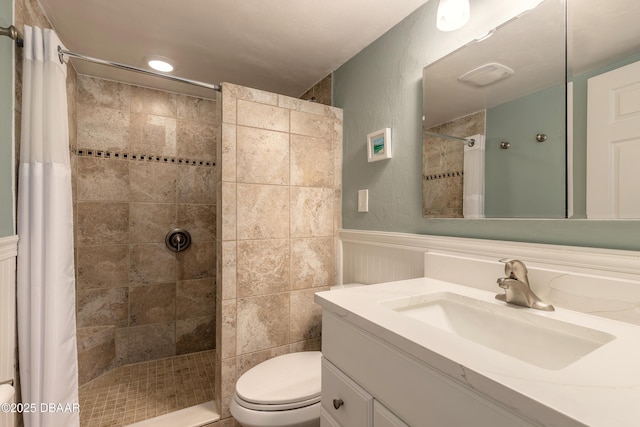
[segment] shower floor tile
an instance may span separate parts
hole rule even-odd
[[[120,427],[181,409],[200,404],[214,399],[215,350],[213,350],[123,366],[115,369],[83,385],[79,389],[81,427]]]

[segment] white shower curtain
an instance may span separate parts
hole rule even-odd
[[[484,218],[484,192],[485,176],[485,142],[484,135],[479,134],[465,138],[475,140],[473,147],[464,146],[464,163],[463,194],[463,214],[464,218]]]
[[[24,413],[25,427],[79,427],[77,357],[75,330],[75,287],[73,253],[73,221],[66,90],[66,64],[60,64],[56,48],[61,44],[54,31],[24,26],[22,122],[18,195],[18,232],[19,236],[17,269],[18,331],[21,395],[22,403],[35,404],[35,412]]]

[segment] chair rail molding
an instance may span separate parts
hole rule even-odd
[[[617,250],[583,247],[491,240],[388,232],[343,229],[340,233],[340,238],[343,243],[350,243],[358,245],[373,246],[423,252],[438,252],[464,256],[469,255],[494,260],[507,257],[522,259],[530,263],[536,263],[560,267],[564,270],[596,270],[607,274],[611,273],[627,275],[640,275],[640,251]]]

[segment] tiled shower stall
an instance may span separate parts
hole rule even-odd
[[[76,236],[77,312],[79,375],[82,398],[84,389],[95,388],[89,382],[102,374],[120,366],[215,349],[215,169],[216,101],[160,91],[84,76],[77,76],[77,144],[73,163]],[[191,234],[192,244],[186,251],[176,253],[168,249],[164,243],[166,234],[174,228],[184,228]],[[202,396],[212,400],[214,351],[208,353],[210,376],[202,388],[210,390]],[[171,402],[145,417],[161,414],[176,407]],[[85,404],[83,420],[90,418]]]

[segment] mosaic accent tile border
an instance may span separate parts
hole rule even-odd
[[[439,174],[427,175],[424,176],[424,180],[430,181],[433,180],[448,178],[455,177],[460,177],[464,175],[464,171],[456,171],[454,172],[448,172]]]
[[[135,161],[151,161],[161,163],[179,164],[195,166],[215,166],[215,162],[206,160],[175,157],[154,155],[123,152],[117,152],[104,150],[100,150],[88,148],[89,149],[82,149],[70,150],[78,156],[87,157],[95,157],[107,159],[132,160]]]

